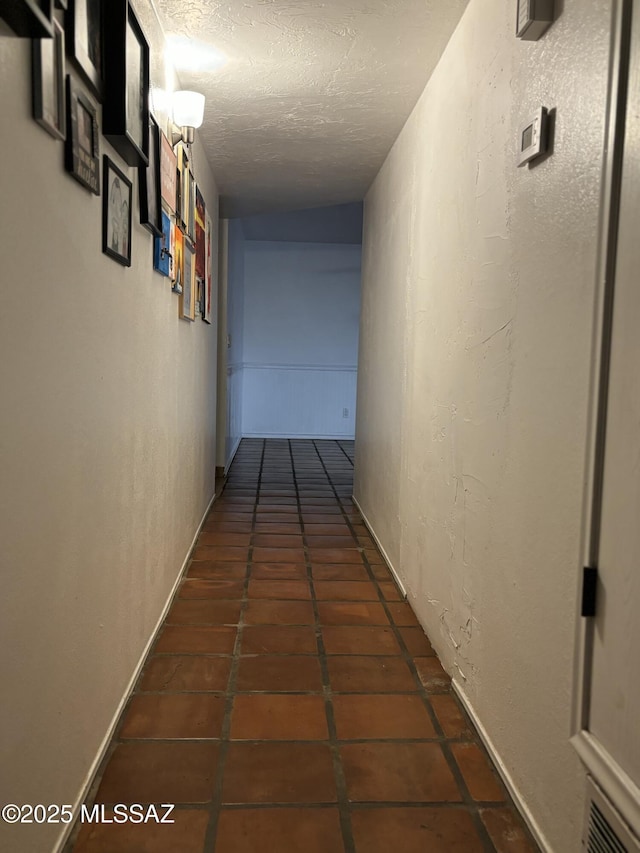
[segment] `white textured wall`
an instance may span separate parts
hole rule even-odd
[[[126,270],[101,252],[102,199],[91,195],[63,170],[63,147],[31,119],[30,41],[3,34],[0,38],[0,139],[4,153],[0,162],[0,230],[2,301],[0,316],[0,553],[2,588],[0,595],[0,681],[2,688],[0,739],[0,801],[20,803],[74,803],[183,564],[198,525],[214,491],[215,435],[216,329],[198,320],[193,324],[178,319],[178,301],[167,280],[152,270],[152,236],[138,223],[133,226],[132,267]],[[17,853],[43,853],[52,849],[62,825],[10,827],[0,822],[0,849]],[[209,210],[217,217],[217,189],[199,146],[195,149],[195,168]],[[146,1],[137,4],[154,52],[154,69],[163,71],[162,38]],[[133,176],[102,138],[102,150]],[[134,180],[134,219],[138,217],[137,176]],[[157,75],[154,82],[163,89],[168,83]]]
[[[357,367],[325,368],[321,366],[288,366],[267,364],[245,366],[243,378],[243,432],[244,436],[315,438],[354,438],[357,374]],[[345,408],[349,414],[344,415]]]
[[[249,436],[354,436],[360,298],[361,250],[360,244],[342,244],[245,241],[243,434]]]
[[[227,445],[228,433],[227,425],[228,411],[228,391],[227,387],[228,353],[227,341],[228,327],[229,252],[229,220],[220,217],[219,224],[218,285],[218,326],[217,369],[216,466],[225,469],[228,461]]]
[[[242,437],[243,403],[243,382],[244,376],[243,363],[244,319],[245,257],[245,242],[241,219],[229,220],[228,235],[228,277],[227,300],[227,332],[228,336],[227,357],[227,381],[226,466],[230,464]]]
[[[573,646],[595,282],[595,261],[611,3],[600,0],[564,0],[561,18],[539,43],[524,43],[513,38],[515,3],[508,0],[472,0],[415,110],[366,198],[355,495],[408,589],[409,598],[447,669],[458,681],[537,826],[542,844],[556,853],[578,850],[582,815],[582,772],[569,744]],[[516,169],[515,148],[521,122],[541,104],[558,110],[554,155],[533,169]]]

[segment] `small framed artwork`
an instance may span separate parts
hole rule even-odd
[[[203,310],[203,302],[204,284],[203,279],[196,277],[196,290],[195,313],[195,317],[201,317]]]
[[[175,274],[176,230],[175,222],[172,217],[169,217],[170,221],[170,241],[169,245],[170,249],[169,260],[169,278],[172,283],[175,281]]]
[[[204,199],[199,189],[196,186],[195,203],[195,230],[196,252],[196,276],[203,280],[205,277],[206,253],[205,234],[205,206]]]
[[[150,114],[149,139],[149,162],[147,166],[139,165],[139,179],[138,183],[139,189],[140,220],[155,236],[161,236],[163,232],[162,223],[161,181],[160,168],[160,130],[154,118]]]
[[[204,297],[204,309],[202,313],[202,319],[207,323],[212,324],[213,308],[213,291],[214,271],[213,267],[215,255],[214,248],[214,241],[213,224],[210,216],[206,213],[205,238],[205,251],[206,255],[205,260]]]
[[[102,33],[103,11],[103,0],[69,0],[68,4],[67,15],[70,36],[67,45],[69,52],[83,76],[93,95],[102,101],[104,90],[103,59],[103,37]]]
[[[160,130],[160,164],[161,196],[162,202],[171,214],[175,211],[176,197],[177,158],[171,145],[164,133]]]
[[[196,203],[196,182],[191,168],[188,175],[189,185],[189,201],[187,215],[187,232],[191,241],[195,243],[196,235],[195,221],[196,221],[195,213]]]
[[[96,195],[100,195],[100,162],[99,133],[96,106],[86,94],[74,84],[70,75],[67,75],[67,131],[65,153],[65,167],[76,180]]]
[[[104,155],[104,171],[103,180],[104,184],[103,201],[103,252],[124,266],[131,266],[132,199],[132,183],[122,171],[110,160],[108,156]]]
[[[190,191],[189,170],[189,155],[184,147],[180,147],[178,154],[179,187],[177,197],[179,204],[176,210],[177,217],[182,224],[186,234],[188,231],[189,189]]]
[[[18,36],[34,38],[51,38],[53,34],[53,0],[5,0],[0,5],[0,16]]]
[[[104,39],[106,63],[106,83],[103,116],[103,133],[129,166],[148,165],[149,156],[149,45],[130,3],[125,0],[110,0],[108,13],[104,19]]]
[[[191,243],[188,239],[184,239],[183,260],[184,275],[183,280],[183,291],[181,295],[179,308],[180,312],[180,318],[193,321],[195,318],[195,288],[196,284],[195,277],[195,251]]]
[[[32,43],[33,113],[35,120],[54,137],[64,140],[66,135],[65,82],[65,43],[64,30],[55,19],[53,22],[54,34],[52,39],[34,39]]]
[[[182,199],[182,190],[181,181],[182,181],[179,156],[177,158],[176,181],[176,193],[174,209],[177,223],[181,221]]]
[[[182,295],[183,289],[184,261],[184,236],[182,230],[175,224],[174,230],[173,273],[173,284],[172,291]]]
[[[171,270],[171,220],[169,215],[164,211],[161,212],[162,222],[162,232],[161,236],[156,236],[154,242],[154,259],[153,263],[154,269],[164,276],[169,277]]]

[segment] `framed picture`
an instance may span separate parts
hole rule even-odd
[[[161,212],[162,224],[162,232],[161,236],[156,236],[154,242],[154,258],[153,265],[154,269],[166,277],[170,276],[171,268],[171,220],[169,215],[164,211]]]
[[[179,311],[180,309],[180,318],[190,320],[195,320],[195,251],[191,243],[188,239],[184,239],[183,258],[183,291],[180,298]]]
[[[186,234],[188,230],[189,189],[189,155],[185,148],[181,146],[178,152],[178,183],[176,216],[184,228]]]
[[[103,252],[124,266],[131,266],[132,199],[132,183],[122,171],[110,160],[108,156],[104,155],[104,171],[103,180],[104,184],[103,201]]]
[[[93,95],[102,101],[104,92],[102,23],[103,0],[69,0],[67,14],[69,37],[67,44],[69,52],[83,76]]]
[[[187,214],[188,218],[187,223],[187,233],[192,242],[195,243],[196,236],[195,221],[196,193],[196,182],[192,170],[189,169],[188,179],[189,183],[189,190],[188,209]]]
[[[180,147],[178,157],[179,188],[178,195],[179,205],[176,209],[176,215],[182,224],[185,233],[191,241],[195,242],[195,218],[196,186],[190,159],[190,155],[185,148]]]
[[[204,300],[203,302],[204,287],[204,283],[202,279],[196,277],[196,289],[195,312],[195,317],[202,317],[203,308]]]
[[[149,45],[128,0],[109,0],[109,10],[104,19],[104,40],[106,63],[106,83],[103,114],[103,133],[129,166],[147,165],[149,160]]]
[[[177,222],[181,221],[182,199],[181,173],[180,166],[180,161],[178,156],[177,160],[176,179],[176,193],[174,210]]]
[[[169,246],[170,250],[169,257],[169,278],[172,283],[175,281],[176,271],[175,273],[176,243],[176,228],[175,221],[169,216],[170,224],[169,228],[170,230],[170,241]]]
[[[182,295],[183,289],[184,261],[184,236],[182,231],[176,224],[173,230],[174,234],[173,271],[173,284],[172,291]]]
[[[53,0],[4,0],[0,6],[0,16],[18,36],[34,38],[51,38],[53,34]]]
[[[96,195],[100,195],[100,162],[99,133],[96,106],[82,90],[76,87],[70,76],[67,74],[67,131],[65,153],[65,167],[76,180]]]
[[[53,23],[54,34],[52,39],[34,39],[32,43],[32,66],[33,112],[35,120],[54,137],[64,140],[66,136],[65,79],[65,43],[64,30],[55,19]]]
[[[169,141],[163,132],[160,130],[160,165],[161,197],[162,201],[170,213],[175,212],[176,204],[177,158]]]
[[[139,190],[140,220],[155,236],[161,236],[163,232],[162,223],[162,212],[160,162],[160,130],[154,118],[149,115],[149,162],[147,166],[139,165],[139,178],[138,184]]]
[[[195,201],[195,232],[196,254],[196,276],[203,280],[205,277],[206,255],[205,228],[205,206],[204,199],[199,189],[196,186]]]
[[[214,270],[213,266],[215,258],[213,224],[210,216],[206,213],[205,238],[205,251],[206,255],[205,260],[204,297],[204,308],[202,314],[203,321],[212,324],[213,308],[213,292]]]

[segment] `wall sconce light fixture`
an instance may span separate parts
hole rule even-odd
[[[195,130],[202,125],[204,116],[205,96],[197,92],[188,90],[174,92],[172,102],[174,128],[172,132],[172,144],[174,148],[181,141],[189,144],[193,143],[195,136]]]

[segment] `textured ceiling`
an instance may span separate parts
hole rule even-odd
[[[155,0],[165,31],[207,42],[226,54],[230,62],[221,70],[203,73],[179,72],[183,86],[204,92],[207,102],[201,136],[221,191],[225,216],[338,204],[362,199],[418,98],[469,0],[276,0]]]

